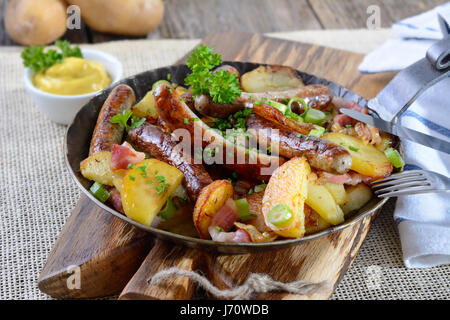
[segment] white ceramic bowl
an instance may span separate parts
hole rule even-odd
[[[45,92],[36,88],[32,83],[32,79],[33,73],[29,68],[25,68],[24,78],[26,89],[42,112],[51,120],[57,123],[66,125],[70,124],[78,110],[100,91],[79,95],[58,95]],[[118,59],[111,55],[100,51],[88,49],[82,49],[83,56],[86,60],[97,61],[101,63],[105,68],[112,80],[112,85],[118,82],[122,77],[123,70],[122,65]]]

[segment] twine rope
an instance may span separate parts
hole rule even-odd
[[[250,273],[245,281],[242,285],[228,289],[221,290],[215,286],[205,277],[194,271],[189,271],[174,267],[158,271],[149,281],[149,285],[157,285],[171,276],[181,276],[189,278],[209,293],[219,298],[250,299],[254,293],[266,293],[272,291],[279,291],[310,296],[316,293],[320,293],[330,288],[330,283],[327,281],[316,283],[304,280],[299,280],[287,283],[276,281],[266,274]]]

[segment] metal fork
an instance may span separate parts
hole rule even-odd
[[[395,174],[383,179],[371,182],[370,184],[375,195],[381,198],[392,197],[415,194],[430,193],[441,193],[445,192],[450,193],[450,178],[440,174],[431,171],[421,170],[408,170],[403,172]]]

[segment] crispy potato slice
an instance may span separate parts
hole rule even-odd
[[[113,184],[120,193],[122,193],[123,185],[123,181],[125,176],[127,172],[128,171],[124,169],[120,169],[118,170],[112,171],[112,180]]]
[[[270,91],[281,91],[304,86],[303,81],[293,68],[282,66],[261,66],[253,70],[244,74],[241,78],[241,86],[243,91],[252,93]]]
[[[101,151],[90,156],[81,162],[80,165],[81,174],[86,178],[108,186],[114,186],[113,181],[111,169],[110,170],[111,152],[109,151]]]
[[[293,238],[298,238],[303,236],[305,231],[305,225],[304,204],[308,191],[308,177],[311,170],[307,161],[305,158],[293,158],[275,170],[265,190],[263,200],[262,211],[264,219],[266,225],[277,234],[284,237]],[[281,204],[287,206],[292,212],[292,217],[285,224],[276,226],[270,221],[269,216],[270,211],[276,206]]]
[[[133,111],[133,114],[139,117],[147,117],[156,118],[158,117],[158,113],[155,108],[155,103],[153,95],[153,90],[151,90],[136,104],[130,109]]]
[[[214,216],[230,197],[231,199],[234,195],[234,191],[231,182],[227,180],[216,180],[201,190],[195,205],[193,215],[193,221],[199,235],[203,239],[209,239],[210,237],[208,229]]]
[[[328,228],[332,225],[326,221],[317,213],[313,211],[312,211],[311,215],[314,217],[310,217],[318,222],[314,225],[306,225],[306,228],[305,235],[307,235],[319,232]]]
[[[310,182],[308,185],[308,195],[306,200],[306,204],[319,214],[325,221],[331,224],[336,225],[344,221],[344,214],[342,210],[336,203],[332,195],[324,185],[319,185]]]
[[[330,193],[333,197],[336,203],[340,206],[344,205],[348,200],[348,198],[344,185],[341,184],[327,183],[323,185],[325,186],[325,187]]]
[[[340,133],[334,132],[325,135],[321,137],[342,146],[349,151],[352,156],[352,164],[351,169],[366,176],[375,177],[383,177],[388,175],[393,171],[393,166],[384,153],[377,149],[373,146],[365,143],[360,139]]]
[[[364,206],[372,197],[372,192],[370,188],[362,183],[355,186],[351,186],[346,189],[347,197],[348,195],[348,200],[346,204],[342,208],[345,214],[347,214],[353,211],[358,210]]]
[[[164,162],[154,159],[149,159],[136,164],[133,168],[128,170],[123,180],[121,196],[124,212],[130,218],[147,226],[151,225],[152,221],[163,207],[169,197],[180,185],[183,178],[182,172],[176,168]]]

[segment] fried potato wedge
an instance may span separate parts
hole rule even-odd
[[[199,235],[203,239],[209,239],[210,237],[208,229],[214,216],[222,207],[228,199],[234,197],[234,190],[230,181],[226,180],[216,180],[201,190],[196,202],[193,213],[193,221]]]
[[[275,170],[265,190],[263,200],[262,211],[265,224],[273,231],[280,236],[290,238],[299,238],[303,236],[305,232],[305,225],[304,204],[308,191],[308,177],[311,171],[308,163],[305,158],[293,158]],[[281,205],[287,207],[292,216],[281,224],[279,219],[276,223],[273,218],[273,213],[276,207]]]
[[[148,159],[137,164],[132,168],[128,170],[123,180],[121,196],[124,212],[130,218],[147,226],[151,225],[156,216],[166,203],[169,197],[180,185],[183,178],[182,172],[173,166],[161,161],[154,159]]]
[[[269,91],[281,91],[304,86],[303,81],[293,68],[282,66],[261,66],[241,76],[241,86],[243,91],[253,93]]]
[[[136,104],[130,109],[133,111],[133,114],[139,117],[147,117],[156,118],[158,117],[158,113],[155,108],[155,103],[153,95],[153,90],[151,90]]]
[[[123,181],[125,176],[127,172],[127,170],[121,169],[113,171],[112,172],[112,180],[113,184],[120,193],[122,193],[123,185]]]
[[[327,183],[323,185],[325,186],[325,187],[330,193],[333,197],[336,203],[340,206],[344,205],[348,200],[348,196],[345,189],[344,185],[341,184]]]
[[[361,174],[372,177],[384,177],[392,173],[393,167],[391,163],[384,153],[373,146],[365,143],[360,139],[340,133],[335,132],[324,135],[322,138],[333,142],[342,146],[349,151],[352,157],[352,164],[351,169]]]
[[[80,165],[81,174],[86,178],[97,182],[104,185],[113,186],[113,179],[111,169],[110,170],[111,152],[109,151],[100,151],[90,156],[81,162]]]
[[[336,225],[344,221],[344,214],[341,208],[337,204],[332,195],[324,185],[320,185],[310,182],[308,185],[308,194],[306,200],[306,204],[319,214],[325,221],[333,225]]]
[[[328,228],[332,225],[326,221],[319,215],[315,212],[314,211],[310,214],[314,217],[310,217],[316,221],[316,223],[312,225],[308,225],[308,223],[305,228],[305,235],[307,235],[319,232]]]
[[[347,214],[353,211],[358,210],[364,206],[372,197],[372,192],[370,188],[362,183],[355,186],[351,186],[346,189],[348,200],[346,204],[344,204],[342,208],[345,214]]]

